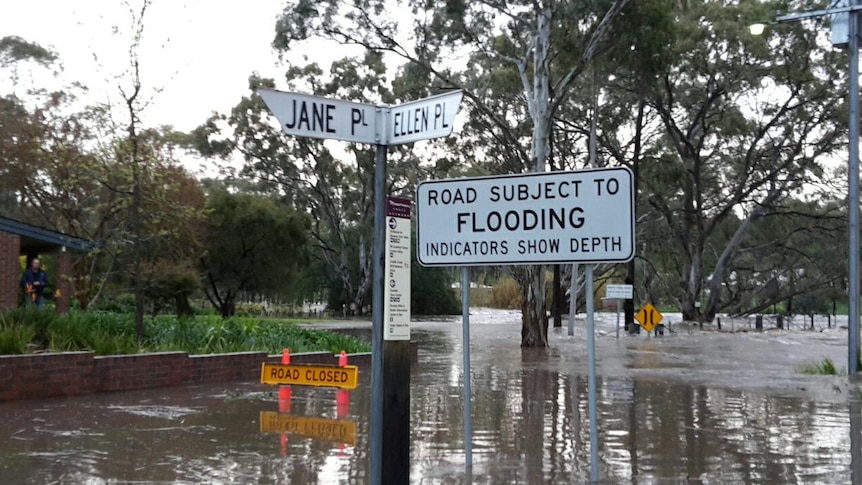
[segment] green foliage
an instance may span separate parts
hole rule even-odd
[[[415,315],[450,315],[460,313],[460,307],[456,292],[452,290],[446,270],[442,268],[429,268],[413,263],[411,267],[411,312]]]
[[[29,328],[33,331],[33,343],[42,348],[47,348],[50,342],[50,327],[57,317],[55,313],[45,308],[40,309],[32,305],[25,305],[11,310],[2,315],[2,321],[4,325],[15,326],[25,326]]]
[[[329,351],[336,353],[344,350],[350,353],[371,351],[369,345],[353,337],[331,331],[306,329],[292,323],[256,318],[237,318],[225,319],[215,316],[193,318],[159,317],[148,322],[144,342],[140,345],[136,342],[133,313],[122,314],[95,312],[77,312],[61,315],[46,311],[17,309],[6,313],[0,319],[0,354],[23,354],[30,346],[53,351],[91,351],[98,355],[134,354],[143,351],[184,351],[194,354],[205,354],[246,351],[264,351],[275,355],[286,347],[294,352]]]
[[[132,314],[113,314],[90,312],[76,312],[65,315],[56,315],[49,328],[50,338],[50,351],[72,351],[89,350],[99,355],[131,354],[138,352],[140,348],[136,340],[134,330],[134,319]]]
[[[275,354],[288,347],[293,352],[302,352],[326,350],[334,352],[346,351],[350,353],[368,351],[370,346],[353,337],[329,331],[305,329],[294,324],[256,318],[247,318],[235,317],[228,319],[212,316],[192,319],[158,318],[148,325],[147,346],[159,350],[182,350],[197,354],[249,351],[256,350]]]
[[[799,367],[799,372],[804,374],[819,375],[836,375],[839,373],[833,361],[829,358],[824,358],[822,362],[818,363],[811,363]]]
[[[12,323],[3,318],[0,322],[0,355],[9,354],[24,354],[34,338],[36,334],[35,328],[17,323]]]
[[[235,301],[239,292],[244,291],[263,293],[290,290],[297,276],[308,263],[308,236],[311,223],[307,215],[279,205],[272,198],[249,194],[234,194],[222,189],[215,189],[209,194],[207,223],[208,227],[205,242],[207,252],[202,261],[203,270],[207,273],[207,294],[224,316],[231,316],[235,310]]]
[[[831,300],[825,297],[814,295],[801,295],[792,299],[792,309],[794,313],[802,315],[817,314],[828,314],[831,310]]]

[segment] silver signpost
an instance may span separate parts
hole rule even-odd
[[[378,106],[310,95],[259,88],[257,92],[281,124],[285,133],[297,136],[371,144],[376,146],[374,186],[374,217],[372,335],[372,392],[370,442],[370,484],[377,485],[396,483],[409,483],[409,367],[410,271],[409,264],[410,242],[410,200],[390,199],[387,220],[386,163],[388,146],[451,135],[463,92],[455,91],[396,106]]]
[[[461,270],[462,304],[463,334],[462,340],[464,390],[464,408],[465,460],[466,468],[469,475],[472,470],[472,433],[471,390],[470,337],[469,307],[470,297],[470,288],[469,267],[463,266]]]

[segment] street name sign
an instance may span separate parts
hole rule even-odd
[[[401,104],[390,108],[387,135],[386,139],[388,144],[400,144],[435,138],[444,137],[450,135],[453,129],[454,120],[459,108],[463,95],[463,91],[456,91],[449,93],[443,94]]]
[[[401,104],[396,106],[374,105],[304,94],[279,91],[267,88],[258,88],[257,92],[280,123],[285,133],[296,136],[383,145],[394,145],[447,136],[452,132],[455,118],[463,96],[463,91],[455,91]]]
[[[634,204],[632,174],[628,168],[618,167],[564,172],[548,172],[501,176],[424,181],[417,188],[417,259],[423,266],[474,266],[478,265],[625,262],[634,257]]]
[[[608,284],[606,287],[606,298],[611,299],[633,299],[633,285],[623,284]]]
[[[265,103],[280,122],[285,133],[297,136],[324,139],[331,139],[372,144],[378,143],[380,139],[378,127],[376,123],[378,107],[373,105],[296,93],[283,92],[265,88],[258,88],[257,91]]]
[[[651,303],[647,303],[634,317],[637,322],[648,332],[651,332],[663,320],[663,316]]]
[[[356,435],[356,424],[349,420],[334,420],[325,418],[297,416],[270,411],[260,411],[260,432],[283,433],[289,433],[321,440],[342,443],[355,447]]]
[[[354,366],[341,366],[290,365],[263,363],[261,371],[261,383],[272,385],[302,385],[324,387],[333,387],[345,389],[356,389],[358,381],[358,368]]]

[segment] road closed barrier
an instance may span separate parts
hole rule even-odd
[[[358,381],[358,366],[345,366],[341,367],[335,366],[291,365],[263,363],[261,371],[261,383],[272,385],[301,385],[323,387],[332,387],[344,389],[356,389]]]

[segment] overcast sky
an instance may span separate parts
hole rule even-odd
[[[279,80],[281,69],[276,68],[277,57],[271,48],[276,18],[285,4],[285,0],[223,1],[189,0],[154,0],[146,15],[141,57],[142,80],[151,103],[143,115],[147,126],[172,125],[179,130],[189,130],[200,124],[213,111],[226,112],[247,92],[247,80],[252,70]],[[127,7],[117,0],[42,0],[38,1],[6,1],[0,9],[0,36],[16,35],[50,48],[58,53],[64,68],[59,82],[66,85],[76,81],[89,86],[93,98],[101,101],[117,95],[117,81],[113,79],[127,68],[131,17]],[[139,6],[140,0],[129,0]]]

